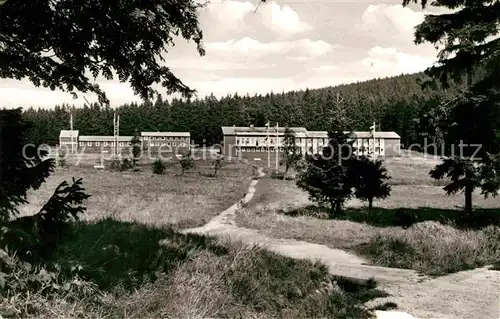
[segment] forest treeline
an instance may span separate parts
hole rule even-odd
[[[401,135],[403,144],[422,143],[426,130],[425,123],[421,120],[424,114],[438,103],[456,93],[458,86],[453,86],[446,90],[435,88],[422,88],[418,80],[423,78],[422,72],[331,87],[251,96],[232,95],[217,99],[213,95],[200,99],[188,100],[174,99],[170,102],[161,98],[150,102],[125,104],[118,107],[120,118],[120,135],[133,135],[135,130],[144,131],[189,131],[194,141],[200,144],[204,142],[209,145],[222,141],[221,126],[246,126],[250,125],[263,126],[268,120],[272,123],[278,122],[280,126],[303,126],[310,130],[327,130],[332,116],[341,116],[349,123],[353,130],[367,130],[375,120],[378,125],[377,130],[394,131]],[[113,109],[96,103],[80,107],[57,105],[51,109],[33,108],[25,109],[23,113],[26,120],[32,122],[33,127],[28,136],[30,142],[57,145],[60,130],[69,128],[70,111],[73,113],[74,129],[79,130],[81,135],[113,135]]]

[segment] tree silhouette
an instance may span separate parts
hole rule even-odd
[[[17,206],[28,203],[26,196],[29,189],[37,190],[45,181],[55,167],[55,161],[51,158],[47,158],[48,153],[47,150],[40,149],[35,145],[26,143],[25,137],[24,133],[30,128],[29,124],[23,121],[21,108],[12,110],[0,110],[0,221],[7,221],[18,214]]]
[[[371,159],[366,156],[360,156],[353,164],[352,170],[352,175],[355,179],[354,185],[356,198],[368,201],[369,207],[369,211],[371,211],[373,206],[373,199],[378,198],[385,198],[390,195],[391,187],[386,181],[390,179],[387,173],[387,169],[383,165],[383,161],[378,159]]]
[[[352,189],[355,181],[352,177],[351,168],[355,159],[351,136],[345,133],[333,131],[329,133],[329,144],[320,153],[312,155],[306,155],[306,161],[304,167],[301,169],[296,182],[298,187],[308,192],[311,200],[321,205],[329,206],[331,216],[337,215],[341,213],[345,202],[353,196]]]
[[[301,157],[298,148],[296,144],[296,140],[294,132],[287,126],[285,129],[283,140],[283,159],[282,161],[285,166],[285,171],[283,175],[283,179],[285,179],[286,175],[290,168],[293,168],[297,164]]]
[[[415,44],[427,42],[442,45],[438,57],[438,64],[424,71],[430,78],[427,83],[435,84],[438,80],[445,88],[449,87],[450,79],[461,84],[465,79],[465,85],[462,91],[452,99],[438,106],[437,110],[431,110],[430,117],[445,149],[446,158],[429,173],[433,178],[440,179],[447,175],[453,182],[444,188],[449,195],[463,190],[465,194],[465,212],[470,215],[472,211],[472,194],[475,188],[480,187],[484,196],[496,195],[500,186],[500,174],[497,154],[500,154],[500,112],[498,83],[500,82],[500,40],[497,36],[500,22],[500,1],[451,1],[437,0],[432,5],[452,9],[453,13],[439,14],[428,14],[422,23],[416,27]],[[480,78],[474,82],[473,77],[478,70],[482,72]],[[425,7],[428,1],[415,1]],[[479,152],[471,152],[481,144]],[[412,1],[404,0],[402,5],[407,5]]]
[[[131,147],[132,155],[132,162],[133,166],[136,166],[137,162],[138,161],[141,154],[142,149],[141,148],[142,143],[139,134],[138,130],[136,129],[130,143]]]
[[[98,95],[100,102],[109,104],[109,100],[99,86],[90,80],[87,71],[95,78],[100,75],[109,81],[117,76],[121,82],[129,82],[135,93],[145,99],[151,99],[159,93],[150,86],[158,82],[169,93],[178,92],[189,98],[195,91],[185,85],[163,64],[168,47],[174,45],[174,37],[180,35],[185,39],[194,41],[201,56],[205,53],[202,45],[202,33],[198,21],[198,10],[201,5],[192,0],[182,1],[78,1],[74,0],[40,1],[9,0],[0,6],[0,48],[0,77],[17,79],[28,78],[34,85],[71,92],[75,95],[75,91],[92,92]]]
[[[13,110],[0,110],[0,224],[7,226],[0,236],[0,244],[15,250],[24,258],[30,257],[25,253],[31,251],[31,258],[43,257],[50,253],[57,243],[60,232],[69,221],[77,219],[86,209],[81,205],[89,196],[81,185],[81,179],[73,181],[71,185],[65,181],[61,183],[48,201],[37,214],[14,219],[18,213],[17,207],[21,204],[27,204],[27,191],[31,189],[36,190],[43,184],[55,167],[55,160],[47,157],[49,152],[34,145],[25,143],[25,132],[30,126],[22,120],[21,108]]]

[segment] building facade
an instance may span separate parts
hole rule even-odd
[[[126,155],[132,155],[131,150],[131,142],[134,136],[87,136],[79,135],[79,131],[61,130],[59,140],[59,148],[62,153],[68,153],[75,152],[87,154],[113,154],[115,147],[115,138],[117,141],[118,154]],[[190,149],[190,132],[142,132],[140,138],[142,151],[153,156],[171,154],[182,154]]]
[[[276,156],[283,152],[283,140],[285,133],[285,127],[274,128],[258,127],[233,127],[222,127],[223,135],[223,154],[227,157],[239,157],[257,160],[264,160],[270,158],[274,161]],[[322,148],[328,144],[328,135],[326,131],[308,131],[303,127],[290,127],[290,130],[294,133],[296,146],[302,154],[313,154],[319,152]]]
[[[222,132],[224,137],[223,142],[223,153],[226,157],[250,159],[260,161],[264,161],[270,158],[272,161],[283,152],[283,139],[285,128],[277,128],[255,127],[252,126],[248,127],[224,126]],[[377,156],[396,156],[400,155],[400,136],[394,132],[375,132],[374,136],[371,132],[353,132],[353,146],[355,153],[359,155],[366,154],[374,154]],[[301,154],[317,154],[328,144],[329,140],[327,131],[308,131],[303,127],[291,127],[290,130],[294,133],[296,146]]]
[[[66,152],[70,152],[75,150],[78,149],[78,145],[79,131],[77,130],[62,130],[60,131],[59,144],[59,148],[60,148]]]
[[[80,136],[78,142],[79,150],[83,151],[83,153],[102,154],[113,154],[115,146],[115,136]],[[118,154],[126,155],[131,152],[130,143],[133,137],[131,136],[117,136]]]
[[[160,154],[169,153],[180,154],[184,154],[189,151],[191,147],[190,134],[189,132],[142,132],[141,137],[143,149],[153,154]]]
[[[362,155],[374,154],[377,156],[389,156],[397,156],[401,155],[400,144],[400,137],[397,133],[393,132],[353,132],[355,139],[353,143],[353,146],[357,154]]]

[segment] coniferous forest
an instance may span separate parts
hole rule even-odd
[[[189,131],[195,143],[210,145],[218,143],[222,140],[221,126],[247,126],[251,124],[263,127],[268,120],[272,123],[278,122],[280,126],[303,126],[310,130],[328,130],[331,116],[342,116],[353,130],[368,130],[373,121],[377,122],[378,130],[397,132],[401,136],[403,145],[418,143],[423,144],[423,136],[429,136],[424,119],[426,112],[456,92],[457,86],[445,90],[437,88],[422,88],[418,80],[423,78],[423,74],[418,73],[331,87],[251,96],[243,96],[236,94],[219,99],[212,96],[192,100],[174,99],[170,102],[160,98],[155,101],[148,101],[141,104],[133,103],[118,106],[120,118],[120,135],[133,135],[135,130],[144,131]],[[64,105],[58,105],[50,109],[27,108],[24,112],[25,119],[33,123],[33,127],[29,135],[29,140],[36,143],[57,144],[60,129],[69,129],[70,112],[73,112],[74,129],[79,130],[81,135],[113,135],[113,109],[95,103],[79,107]]]

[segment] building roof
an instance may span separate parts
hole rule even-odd
[[[60,136],[58,137],[63,138],[78,137],[79,133],[79,131],[77,130],[61,130],[60,132]]]
[[[239,133],[258,133],[265,134],[267,128],[265,127],[246,127],[226,126],[222,126],[223,135],[235,135]],[[299,132],[305,133],[307,132],[306,128],[302,127],[290,127],[290,130],[296,133],[301,133]],[[278,132],[280,133],[284,133],[285,129],[285,127],[278,127]],[[276,131],[275,127],[270,127],[268,132],[276,132]]]
[[[328,132],[326,131],[307,131],[307,137],[316,138],[328,138]]]
[[[141,132],[141,136],[152,137],[190,137],[190,133],[188,132]]]
[[[390,131],[388,132],[379,131],[378,133],[376,130],[374,138],[396,139],[400,139],[400,136],[395,132]],[[353,132],[354,135],[358,138],[373,138],[372,134],[368,131],[369,132]]]
[[[266,127],[244,127],[222,126],[223,135],[249,135],[247,136],[256,135],[262,135],[266,133]],[[291,127],[290,129],[295,133],[296,137],[321,138],[328,138],[328,131],[307,131],[307,129],[303,127]],[[400,139],[400,136],[395,132],[375,132],[375,138],[396,139]],[[373,138],[370,132],[363,132],[360,131],[356,132],[352,132],[356,138]],[[279,127],[277,132],[281,134],[285,132],[285,127]],[[271,133],[276,132],[275,128],[271,127],[268,132]]]
[[[80,142],[94,142],[92,141],[99,142],[111,142],[115,141],[115,137],[113,136],[80,136],[79,139]],[[133,136],[119,136],[117,137],[119,142],[123,142],[124,141],[129,142],[132,140]]]

